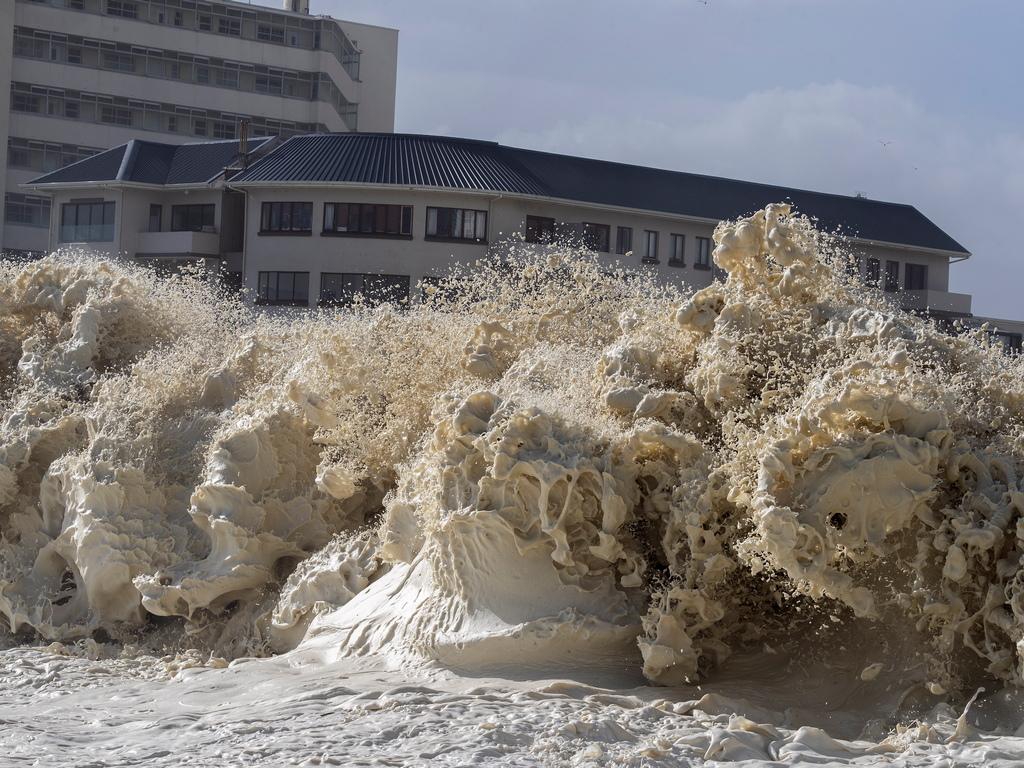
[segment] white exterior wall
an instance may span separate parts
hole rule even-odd
[[[239,38],[187,28],[15,0],[0,0],[0,84],[15,82],[155,102],[231,114],[251,115],[268,119],[325,126],[329,131],[345,131],[349,128],[331,103],[218,87],[215,83],[199,84],[13,56],[13,26],[144,47],[303,72],[326,73],[348,101],[357,104],[356,126],[363,131],[392,132],[394,128],[398,30],[346,22],[336,22],[360,47],[360,81],[353,80],[333,53]],[[0,104],[0,200],[6,192],[22,192],[18,186],[42,174],[39,170],[7,169],[7,137],[106,149],[136,138],[177,143],[211,138],[135,127],[121,127],[46,115],[9,112],[10,98],[6,93]],[[47,246],[47,229],[0,223],[0,249],[44,250]],[[267,7],[214,1],[210,4],[287,17],[314,18]]]
[[[409,275],[412,289],[424,276],[444,276],[453,264],[469,265],[488,254],[498,255],[507,241],[521,239],[527,214],[554,218],[558,222],[607,224],[610,228],[610,253],[598,254],[611,267],[617,263],[632,269],[653,269],[665,283],[682,283],[699,289],[712,281],[712,270],[695,269],[696,237],[711,237],[716,223],[673,216],[509,196],[441,191],[318,185],[306,187],[247,187],[247,202],[243,285],[255,292],[259,271],[309,271],[310,304],[315,305],[319,294],[320,272]],[[323,209],[326,202],[380,203],[413,206],[412,238],[402,238],[346,235],[322,235]],[[962,294],[948,294],[948,256],[929,252],[856,243],[854,250],[881,259],[883,274],[886,260],[899,260],[901,286],[907,262],[929,265],[929,296],[923,299],[924,305],[939,308],[942,301],[961,302],[951,309],[960,311]],[[433,241],[425,238],[426,208],[430,206],[469,208],[488,211],[488,244]],[[311,235],[259,234],[261,204],[266,201],[313,202]],[[642,263],[644,230],[659,232],[659,263],[653,266]],[[671,234],[685,234],[684,268],[668,265]],[[633,228],[633,254],[615,255],[617,226]],[[964,297],[968,313],[970,297]]]

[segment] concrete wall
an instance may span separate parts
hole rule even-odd
[[[0,0],[0,84],[7,84],[11,82],[11,77],[13,50],[13,25],[15,0]],[[7,175],[7,142],[10,125],[10,99],[5,90],[0,96],[0,158],[0,204],[2,204],[7,186],[5,182]],[[16,247],[6,245],[4,213],[0,208],[0,251],[5,247]]]
[[[13,26],[17,26],[153,48],[293,70],[326,73],[348,101],[358,104],[358,126],[361,131],[394,131],[398,30],[340,21],[340,27],[357,40],[362,51],[359,81],[354,80],[332,53],[227,36],[185,28],[13,0],[0,0],[0,83],[20,82],[79,91],[294,122],[326,125],[329,130],[347,131],[344,121],[331,104],[239,90],[23,58],[13,58]],[[36,114],[9,113],[10,99],[0,99],[0,196],[41,174],[29,170],[7,171],[6,136],[107,149],[137,137],[174,143],[197,140],[193,135],[161,131],[142,131],[137,127],[120,127]],[[11,225],[5,234],[0,214],[0,247],[42,251],[48,246],[46,229]],[[275,13],[277,8],[257,9]]]
[[[469,265],[488,254],[495,256],[523,235],[527,215],[542,216],[569,223],[591,222],[610,226],[610,252],[597,255],[611,267],[618,264],[634,269],[652,270],[665,283],[682,283],[698,289],[712,282],[712,271],[696,268],[697,237],[712,237],[715,224],[711,222],[631,211],[495,195],[386,188],[320,187],[298,188],[248,188],[244,266],[244,286],[256,290],[258,271],[309,271],[310,304],[316,304],[322,272],[409,275],[412,287],[425,276],[443,276],[453,264]],[[323,209],[326,202],[354,202],[413,205],[412,237],[406,238],[322,235]],[[431,241],[424,236],[427,206],[462,207],[488,211],[488,244]],[[313,203],[313,226],[310,235],[260,234],[260,211],[263,201],[297,201]],[[883,274],[887,259],[900,262],[901,287],[907,262],[929,265],[929,290],[943,292],[948,291],[948,260],[933,253],[859,244],[854,247],[863,259],[870,255],[881,259]],[[643,234],[646,229],[659,232],[659,263],[643,264]],[[632,227],[634,253],[616,255],[616,227]],[[684,267],[669,265],[671,234],[685,235]]]

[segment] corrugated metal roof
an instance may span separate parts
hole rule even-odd
[[[180,184],[203,184],[216,177],[238,157],[238,142],[233,140],[191,143],[178,145],[144,140],[133,140],[125,144],[32,180],[29,185],[77,183],[95,181],[119,181],[159,185]],[[262,137],[249,140],[249,152],[259,150],[271,138]]]
[[[233,184],[286,182],[387,184],[458,189],[545,197],[718,220],[742,216],[772,202],[791,201],[800,212],[816,218],[822,228],[866,239],[967,254],[967,250],[912,206],[866,199],[507,147],[491,142],[422,135],[350,133],[305,135],[291,138],[231,180]]]

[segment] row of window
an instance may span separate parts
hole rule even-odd
[[[11,85],[11,111],[36,114],[165,133],[187,134],[218,139],[235,139],[238,124],[242,119],[250,121],[250,135],[273,135],[284,136],[327,131],[324,125],[273,120],[262,117],[229,114],[216,111],[190,108],[111,96],[35,86],[16,82]]]
[[[896,260],[886,260],[883,273],[881,259],[870,257],[865,260],[863,272],[859,258],[853,259],[848,262],[848,271],[854,276],[861,275],[868,284],[876,287],[880,287],[887,292],[895,292],[901,289],[900,272],[900,262]],[[925,290],[928,286],[928,265],[913,263],[904,264],[902,286],[904,290]]]
[[[30,0],[33,2],[152,23],[246,39],[313,50],[324,50],[332,53],[353,80],[359,80],[360,52],[336,22],[330,19],[274,14],[270,9],[242,8],[212,5],[192,0]]]
[[[578,227],[557,222],[553,217],[526,216],[525,241],[532,243],[549,243],[578,240],[588,249],[609,254],[611,245],[611,225],[588,222],[584,222]],[[643,263],[660,263],[660,232],[653,230],[643,230],[641,249]],[[672,233],[669,240],[668,265],[680,267],[685,266],[686,234]],[[706,237],[696,237],[695,269],[711,269],[711,239]],[[619,256],[633,252],[633,227],[617,226],[616,231],[615,251]]]
[[[6,193],[4,203],[4,221],[9,224],[39,228],[49,228],[50,204],[50,198],[14,193]]]
[[[352,203],[325,203],[324,208],[322,234],[410,238],[412,234],[413,206],[402,205]],[[439,207],[427,207],[424,233],[427,238],[482,243],[487,242],[487,212],[482,210]],[[260,234],[291,234],[308,235],[312,233],[312,202],[288,202],[264,202],[261,207]]]
[[[96,148],[31,140],[17,137],[8,137],[7,162],[9,168],[31,170],[39,172],[50,172],[91,156],[103,150]]]
[[[408,301],[410,288],[410,277],[405,275],[345,273],[325,273],[320,274],[319,306],[351,306],[359,296],[365,304],[372,305],[383,303],[400,303]],[[257,301],[261,304],[307,306],[309,301],[309,272],[277,271],[259,271],[257,286]]]
[[[303,72],[190,55],[170,50],[156,49],[16,27],[14,37],[14,55],[22,57],[159,78],[314,101],[319,99],[332,104],[351,130],[356,130],[357,105],[347,100],[327,73]]]

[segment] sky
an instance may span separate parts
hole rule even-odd
[[[1023,320],[1024,234],[1017,232],[1024,215],[1024,0],[527,0],[312,0],[312,12],[400,29],[396,130],[494,140],[510,145],[653,166],[913,204],[974,254],[951,268],[951,291],[974,294],[974,314]]]

